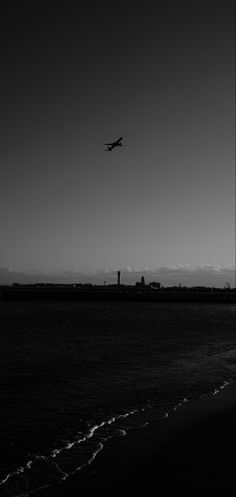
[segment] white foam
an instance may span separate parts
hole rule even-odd
[[[54,466],[61,475],[58,479],[58,481],[66,480],[69,476],[77,472],[90,465],[94,460],[98,454],[103,448],[103,444],[99,441],[96,449],[93,453],[90,459],[86,460],[86,462],[78,467],[73,471],[69,473],[65,472],[56,461],[56,458],[62,453],[71,449],[75,446],[84,443],[93,437],[97,430],[107,425],[110,425],[121,419],[124,419],[134,414],[144,410],[144,408],[140,409],[142,410],[136,409],[131,410],[124,413],[110,418],[98,424],[91,426],[88,432],[81,437],[71,441],[67,441],[66,444],[53,450],[49,456],[39,455],[33,455],[29,461],[25,465],[20,467],[6,475],[0,482],[0,486],[6,484],[12,478],[32,469],[33,471],[34,461],[40,460],[53,463]],[[37,488],[33,490],[28,489],[14,497],[26,497],[41,489],[50,487],[53,483],[49,483]],[[125,436],[127,432],[123,429],[118,429],[120,436]],[[105,440],[109,438],[108,436]]]
[[[231,379],[230,377],[229,381],[225,380],[222,385],[221,385],[217,388],[215,388],[213,392],[211,392],[212,395],[216,395],[221,392],[219,391],[222,390],[228,385],[229,385],[229,384],[231,380]]]
[[[76,468],[74,471],[67,475],[68,476],[69,476],[76,473],[77,472],[90,465],[94,460],[98,454],[103,448],[104,445],[100,442],[98,448],[93,454],[91,458],[82,465]],[[67,478],[63,478],[64,481]]]

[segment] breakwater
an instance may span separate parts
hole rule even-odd
[[[106,301],[149,302],[204,302],[209,303],[213,302],[226,303],[236,303],[236,293],[235,289],[226,290],[222,289],[201,290],[191,289],[180,289],[178,290],[169,288],[167,289],[153,290],[148,287],[141,289],[136,289],[136,287],[125,286],[121,287],[109,287],[93,286],[84,288],[71,285],[65,286],[50,285],[40,286],[21,285],[17,286],[4,286],[0,287],[0,300],[57,300],[68,301],[72,300],[77,301]]]

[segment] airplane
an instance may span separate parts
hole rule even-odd
[[[102,144],[104,145],[108,146],[107,147],[106,151],[112,151],[114,147],[119,146],[123,146],[123,143],[122,145],[121,141],[123,138],[124,137],[120,137],[117,141],[110,143]]]

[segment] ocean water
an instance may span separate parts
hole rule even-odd
[[[143,428],[155,414],[155,419],[162,419],[172,410],[176,409],[188,400],[219,391],[235,376],[235,318],[236,306],[231,304],[85,302],[14,302],[0,302],[0,496],[25,496],[33,494],[37,489],[52,485],[89,466],[103,448],[109,438],[125,436],[129,430]]]

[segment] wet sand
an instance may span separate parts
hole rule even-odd
[[[97,457],[90,467],[90,471],[84,470],[72,476],[59,485],[34,493],[38,497],[67,497],[81,495],[86,495],[88,491],[101,492],[102,495],[119,495],[124,494],[135,495],[139,492],[148,495],[166,495],[178,492],[182,495],[221,495],[225,497],[231,496],[236,489],[236,384],[232,380],[229,385],[215,395],[188,402],[162,422],[163,426],[163,438],[155,434],[155,426],[150,426],[142,430],[135,430],[126,436],[107,443],[104,449]],[[115,470],[110,465],[110,460],[117,461]]]

